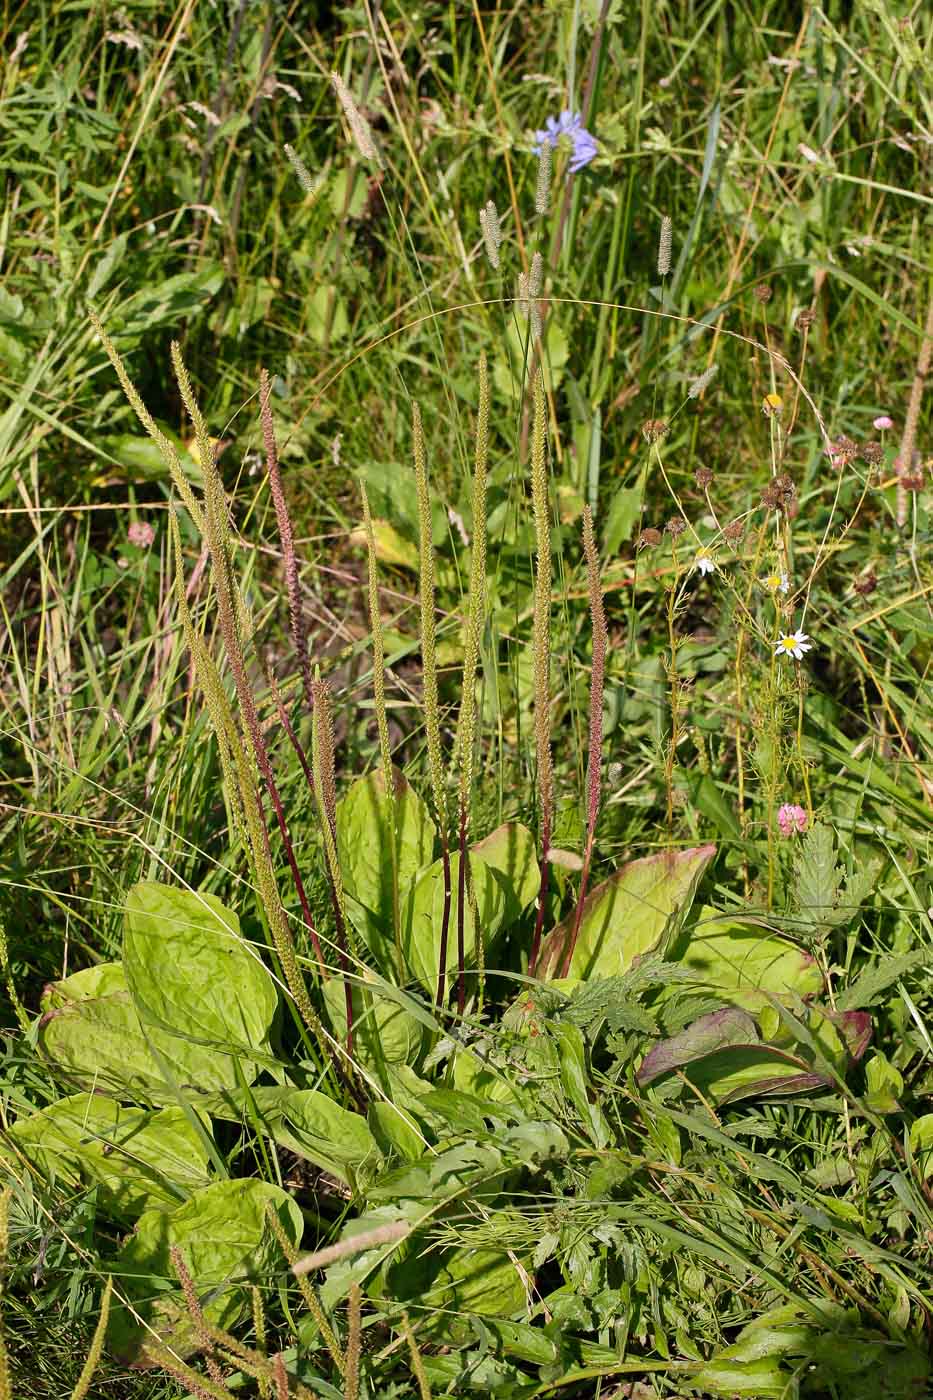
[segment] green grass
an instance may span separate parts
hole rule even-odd
[[[630,859],[715,842],[686,929],[704,928],[704,906],[786,939],[816,960],[822,1005],[871,1014],[871,1047],[855,1063],[831,1058],[799,1001],[770,1008],[772,1036],[825,1072],[817,1090],[717,1105],[678,1079],[648,1089],[634,1074],[645,1050],[691,1022],[670,966],[650,980],[535,992],[538,1036],[528,1036],[512,1003],[526,985],[534,910],[511,927],[461,1030],[521,1100],[521,1114],[438,1099],[415,1121],[450,1178],[430,1191],[422,1270],[363,1293],[363,1382],[372,1397],[416,1394],[400,1309],[407,1306],[434,1393],[611,1395],[633,1380],[653,1395],[920,1396],[929,1329],[932,1186],[928,1108],[933,1075],[933,770],[930,410],[921,398],[904,518],[895,473],[930,308],[930,21],[920,7],[696,5],[597,6],[284,7],[126,4],[120,11],[37,1],[2,13],[0,157],[5,177],[0,247],[0,910],[9,953],[1,1072],[3,1129],[73,1089],[36,1048],[42,986],[121,955],[126,893],[140,879],[199,889],[237,910],[248,945],[277,974],[250,857],[173,595],[169,472],[123,393],[87,312],[93,307],[196,490],[204,479],[168,351],[177,339],[219,458],[231,514],[231,564],[253,626],[247,666],[314,923],[337,961],[318,810],[276,714],[271,671],[308,753],[313,741],[289,630],[282,551],[262,455],[257,386],[266,367],[313,658],[334,693],[338,796],[380,762],[359,480],[375,517],[391,754],[421,797],[431,800],[420,652],[419,516],[412,460],[412,402],[421,408],[432,494],[441,742],[449,760],[457,721],[473,524],[472,471],[480,354],[490,365],[489,545],[471,831],[479,839],[508,819],[538,830],[532,638],[534,582],[528,322],[514,302],[519,274],[541,250],[553,555],[550,685],[556,804],[548,927],[573,913],[584,846],[591,639],[581,535],[584,503],[594,510],[608,628],[601,803],[590,888]],[[86,1353],[123,1234],[92,1187],[18,1164],[7,1173],[12,1193],[3,1316],[14,1396],[70,1396]],[[270,1345],[317,1394],[348,1394],[284,1269],[262,1280]],[[304,1179],[305,1247],[332,1244],[348,1219],[409,1200],[400,1145],[346,1194]],[[531,132],[588,91],[598,157],[565,184],[561,154],[547,212],[536,212]],[[442,1250],[488,1249],[527,1285],[526,1302],[455,1325],[471,1304],[430,1277]],[[212,1153],[232,1177],[287,1180],[299,1161],[249,1120],[212,1122]],[[195,626],[221,662],[215,587],[190,513],[179,510],[183,564]],[[91,1392],[143,1399],[188,1393],[167,1372],[133,1373],[105,1354]],[[317,1087],[316,1052],[280,1011],[274,1071],[302,1089]],[[327,79],[339,70],[371,122],[380,164],[360,158]],[[324,1007],[277,831],[270,855],[316,1010]],[[776,810],[793,801],[833,845],[780,836]],[[777,627],[804,628],[815,644],[800,666],[771,657]],[[502,221],[499,271],[486,261],[478,211],[493,198]],[[454,1086],[453,1043],[435,1035],[424,1080]],[[880,441],[880,460],[831,464],[827,444]],[[761,495],[785,471],[794,483],[791,510],[766,510]],[[759,582],[775,567],[791,576],[782,614]],[[352,1329],[337,1267],[332,1316],[342,1347]],[[658,279],[662,217],[672,219],[672,269]],[[718,571],[703,580],[690,568],[698,545],[711,545]],[[675,518],[687,529],[637,549],[638,536]],[[535,1124],[534,1152],[507,1137],[516,1120]],[[313,176],[307,194],[283,152],[289,142]],[[348,1108],[357,1091],[332,1072],[324,1084]],[[429,1018],[432,999],[410,974],[400,980]],[[756,1361],[741,1330],[765,1317]],[[151,547],[130,542],[131,522],[154,526]],[[687,387],[714,361],[717,375],[697,398]],[[380,1088],[411,1114],[412,1093]]]

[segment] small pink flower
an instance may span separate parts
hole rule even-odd
[[[806,831],[808,824],[807,812],[799,804],[783,804],[779,809],[777,817],[781,835],[786,838],[791,836],[795,831],[801,833]]]
[[[875,429],[881,431],[889,430],[894,427],[893,420],[887,415],[880,415],[873,420],[873,425]]]
[[[140,548],[147,549],[152,545],[155,535],[154,527],[149,523],[141,521],[133,521],[130,525],[128,531],[128,538],[130,543]]]

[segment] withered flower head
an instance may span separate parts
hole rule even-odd
[[[653,527],[646,527],[639,535],[636,542],[636,546],[639,551],[645,548],[652,548],[657,546],[661,542],[662,536],[661,532],[657,529]]]
[[[788,474],[783,473],[773,477],[763,491],[761,498],[761,504],[770,509],[784,509],[789,512],[789,508],[796,495],[796,487]]]
[[[859,453],[858,444],[849,436],[843,434],[830,442],[829,452],[831,464],[835,470],[840,470],[850,464]]]
[[[647,442],[654,442],[665,436],[669,430],[668,424],[664,420],[658,419],[649,419],[642,425],[642,433]]]
[[[697,487],[705,491],[714,480],[714,474],[711,469],[704,467],[699,467],[695,473],[695,479]]]
[[[678,516],[673,516],[665,525],[665,530],[672,538],[676,538],[683,533],[686,527],[685,523],[682,517]]]
[[[816,313],[813,308],[804,308],[798,314],[795,320],[795,326],[802,331],[810,327],[813,323],[815,319]]]
[[[758,302],[762,304],[766,304],[771,300],[773,293],[772,288],[768,285],[764,283],[759,283],[754,289],[753,295]]]

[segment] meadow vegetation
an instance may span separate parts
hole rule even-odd
[[[918,4],[560,1],[508,6],[248,0],[25,1],[2,8],[0,269],[0,1400],[460,1396],[920,1400],[931,1392],[933,1234],[933,479],[927,382],[933,345],[931,14]]]

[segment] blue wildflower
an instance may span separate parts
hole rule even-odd
[[[548,117],[544,129],[537,130],[534,134],[534,152],[538,155],[545,142],[555,149],[562,137],[569,138],[572,147],[569,168],[570,173],[576,173],[587,165],[596,155],[598,148],[594,136],[583,127],[580,113],[565,110],[557,117]]]

